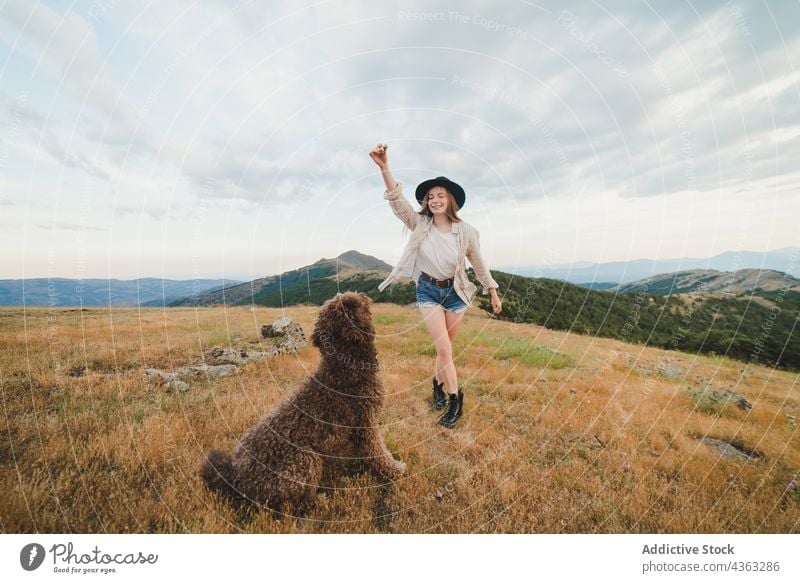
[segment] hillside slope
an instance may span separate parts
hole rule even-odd
[[[777,291],[758,291],[758,296],[739,295],[691,293],[683,295],[655,295],[641,291],[626,294],[590,290],[557,280],[522,278],[499,272],[492,272],[503,291],[504,308],[500,318],[511,321],[533,323],[556,329],[612,338],[650,346],[694,352],[719,354],[745,361],[800,370],[800,334],[797,329],[800,312],[800,292],[784,288]],[[478,300],[484,309],[489,309],[488,299],[484,296]]]
[[[695,292],[704,293],[719,292],[731,295],[751,294],[759,291],[770,292],[785,289],[800,292],[800,280],[786,273],[773,270],[745,269],[729,272],[706,269],[695,269],[657,275],[613,288],[621,293],[636,293],[641,291],[655,295],[662,295]]]
[[[504,307],[500,319],[665,348],[720,355],[800,371],[800,334],[795,333],[800,310],[800,280],[777,271],[741,270],[734,273],[705,271],[666,274],[636,285],[623,286],[620,290],[599,291],[557,280],[522,277],[498,271],[491,272],[499,284]],[[375,258],[352,250],[333,259],[322,259],[304,268],[176,302],[172,305],[213,305],[217,304],[280,307],[296,305],[320,305],[341,290],[366,292],[374,301],[407,305],[415,303],[415,287],[413,283],[394,285],[379,293],[377,286],[388,274],[389,266]],[[489,296],[480,293],[481,285],[470,268],[467,275],[479,290],[472,302],[487,313],[491,312]]]
[[[351,250],[333,258],[323,258],[310,265],[276,275],[257,279],[243,284],[189,298],[185,298],[172,302],[169,306],[174,307],[193,305],[258,305],[274,307],[301,304],[314,304],[319,305],[339,291],[347,289],[354,291],[370,291],[391,272],[391,266],[374,257]],[[400,298],[402,294],[389,293],[381,295],[381,301],[390,301],[395,297]]]
[[[387,393],[380,429],[392,453],[408,465],[408,475],[384,489],[357,459],[328,459],[318,503],[302,518],[257,512],[246,519],[204,488],[196,472],[208,448],[234,448],[239,436],[315,370],[320,353],[310,345],[297,353],[245,366],[236,377],[190,379],[186,392],[167,392],[145,382],[143,372],[147,367],[172,368],[199,362],[205,350],[215,346],[257,347],[260,326],[286,314],[311,333],[317,310],[299,306],[287,308],[127,309],[67,310],[1,310],[0,347],[4,410],[0,430],[7,438],[0,443],[0,519],[6,532],[314,533],[797,533],[800,526],[800,496],[787,485],[800,479],[800,435],[796,422],[800,409],[797,375],[733,361],[651,348],[488,318],[479,311],[469,311],[453,346],[459,382],[465,394],[465,413],[455,430],[443,429],[427,406],[433,368],[433,345],[414,308],[376,303],[374,313],[381,378]],[[698,396],[706,390],[735,392],[752,406],[749,410]]]

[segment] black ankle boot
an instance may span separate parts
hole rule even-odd
[[[444,408],[447,404],[447,396],[443,389],[444,383],[438,383],[435,376],[433,379],[433,392],[432,397],[430,402],[432,407],[436,409],[440,409]]]
[[[439,424],[449,428],[453,427],[461,416],[463,408],[463,391],[459,389],[457,394],[450,394],[448,397],[448,407],[444,414],[439,418]]]

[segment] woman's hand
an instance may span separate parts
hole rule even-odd
[[[379,143],[369,154],[375,163],[382,169],[388,167],[388,159],[387,154],[388,144],[381,144]]]
[[[493,312],[496,315],[500,314],[502,310],[502,303],[496,291],[496,288],[490,288],[491,301]]]

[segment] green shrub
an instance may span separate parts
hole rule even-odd
[[[527,340],[514,338],[503,340],[491,356],[497,360],[516,360],[525,365],[537,368],[561,369],[574,366],[574,359],[569,355],[553,349],[537,345]]]
[[[736,395],[732,393],[728,394],[723,392],[706,389],[701,390],[689,389],[689,395],[695,410],[704,413],[714,415],[721,417],[732,417],[736,415],[737,406],[736,403]]]

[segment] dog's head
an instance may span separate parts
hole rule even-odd
[[[371,306],[373,302],[366,294],[359,292],[345,292],[340,293],[325,302],[320,309],[311,338],[313,345],[319,349],[325,355],[338,351],[352,353],[374,348],[374,341],[375,331],[372,321]]]

